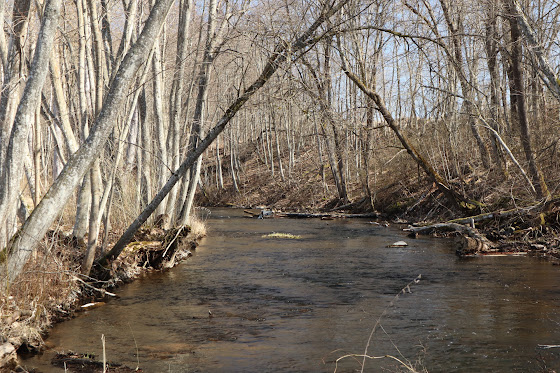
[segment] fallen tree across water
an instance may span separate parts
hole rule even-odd
[[[250,210],[245,210],[243,212],[251,217],[258,218],[271,218],[275,217],[284,218],[300,218],[304,219],[313,218],[319,218],[324,220],[337,219],[362,218],[374,219],[379,217],[379,213],[363,213],[355,214],[333,213],[314,213],[292,212],[277,212],[270,210],[263,210],[259,212],[255,212]]]

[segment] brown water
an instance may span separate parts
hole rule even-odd
[[[146,372],[334,372],[336,358],[348,353],[362,354],[376,319],[386,310],[367,353],[377,356],[390,355],[415,363],[420,356],[429,372],[537,372],[544,363],[550,368],[560,369],[560,348],[542,349],[537,345],[560,345],[560,268],[534,258],[520,257],[485,257],[466,260],[457,258],[449,241],[426,238],[409,239],[397,229],[374,226],[366,220],[337,220],[331,221],[275,219],[264,220],[248,219],[239,210],[213,210],[208,219],[209,234],[189,261],[170,271],[151,275],[119,289],[120,298],[54,328],[47,342],[54,348],[41,356],[21,362],[29,367],[37,367],[43,372],[63,372],[48,363],[54,351],[69,350],[101,356],[101,334],[105,335],[108,359],[136,367],[137,363]],[[366,372],[395,371],[399,364],[390,358],[366,361]],[[387,307],[396,294],[420,273],[423,280],[411,287],[412,293],[400,296],[393,307]],[[361,366],[357,360],[348,357],[339,363],[338,372],[353,372]],[[263,238],[271,232],[284,232],[303,236],[299,239]],[[405,239],[410,245],[404,248],[386,248],[388,244]]]

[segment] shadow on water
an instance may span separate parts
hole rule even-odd
[[[209,233],[191,260],[168,272],[153,274],[119,289],[120,298],[101,308],[92,310],[53,329],[48,340],[51,350],[43,355],[21,362],[28,367],[38,367],[44,372],[61,372],[48,363],[54,351],[67,350],[101,355],[100,335],[105,334],[109,359],[134,367],[138,364],[146,372],[334,372],[334,360],[346,353],[362,354],[372,327],[396,294],[420,273],[423,280],[412,287],[412,293],[402,295],[383,317],[368,352],[379,357],[388,354],[415,362],[419,356],[429,372],[456,372],[539,371],[540,366],[559,369],[558,349],[540,350],[537,345],[560,345],[560,286],[558,269],[537,259],[513,257],[457,259],[448,240],[424,238],[407,240],[410,245],[404,248],[386,248],[392,242],[404,239],[403,233],[396,229],[373,226],[365,220],[336,220],[332,221],[275,219],[261,220],[244,218],[238,210],[213,210],[208,221]],[[366,372],[387,368],[394,372],[398,366],[392,359],[367,361]],[[338,372],[356,371],[360,365],[354,358],[340,362]],[[302,239],[281,239],[264,237],[274,231],[300,235]]]

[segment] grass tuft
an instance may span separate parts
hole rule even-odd
[[[303,237],[299,235],[295,235],[288,233],[280,233],[275,232],[265,235],[263,235],[262,238],[271,238],[290,239],[300,239]]]

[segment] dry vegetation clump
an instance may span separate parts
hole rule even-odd
[[[60,232],[50,232],[49,236],[36,252],[32,259],[27,263],[23,275],[18,277],[17,281],[8,285],[7,291],[2,293],[0,300],[0,335],[4,342],[8,342],[22,351],[37,351],[43,343],[42,336],[50,325],[69,316],[83,296],[83,292],[75,277],[78,272],[79,258],[75,247],[60,239]]]

